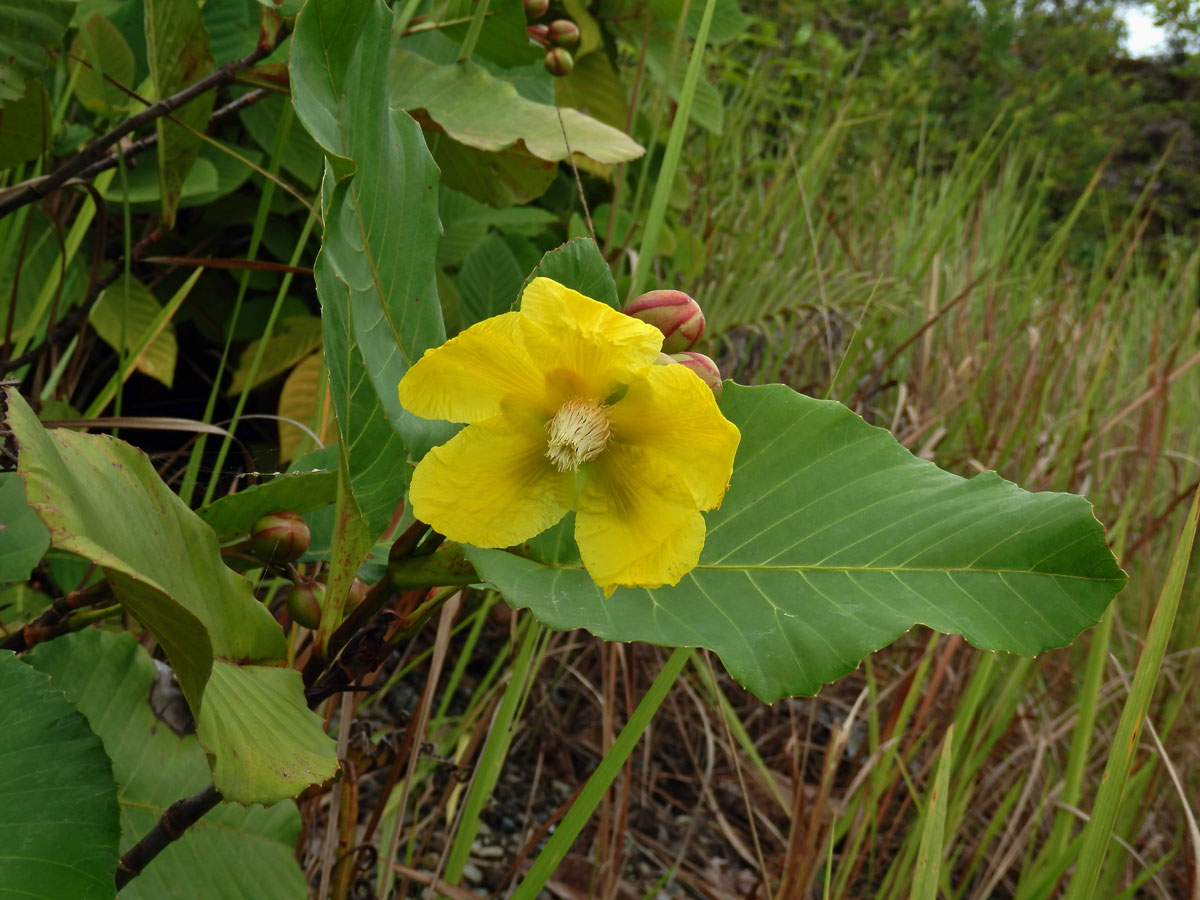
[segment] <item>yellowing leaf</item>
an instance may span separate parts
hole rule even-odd
[[[91,112],[111,117],[129,108],[131,98],[111,81],[130,87],[134,85],[136,64],[131,48],[118,29],[98,13],[94,13],[71,44],[71,65],[76,97]]]
[[[163,307],[150,291],[140,281],[120,279],[102,293],[90,314],[90,322],[100,337],[117,351],[121,352],[123,334],[125,351],[135,350],[155,327],[155,320]],[[161,324],[145,349],[133,363],[135,369],[171,387],[177,355],[177,346],[172,324],[168,321]]]
[[[324,444],[336,441],[337,437],[327,380],[324,376],[322,354],[314,353],[296,365],[285,381],[279,399],[278,416],[292,421],[279,421],[280,463],[286,463],[295,458],[299,451],[311,450],[311,438],[292,422],[299,422],[311,428]]]
[[[277,331],[268,338],[258,369],[249,385],[250,390],[291,368],[321,346],[322,328],[320,320],[312,316],[303,315],[287,317],[281,321]],[[264,340],[260,338],[250,343],[242,354],[231,384],[227,390],[228,395],[238,394],[246,387],[254,361]]]

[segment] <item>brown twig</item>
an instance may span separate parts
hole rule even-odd
[[[106,170],[115,167],[121,155],[127,162],[137,155],[156,146],[158,139],[157,131],[130,143],[121,149],[88,166],[76,176],[81,179],[89,179]],[[258,102],[270,93],[267,89],[255,89],[214,111],[209,118],[210,126]]]
[[[14,187],[7,197],[0,199],[0,218],[21,207],[44,198],[74,178],[82,176],[89,168],[101,163],[108,150],[126,136],[141,127],[178,109],[202,94],[232,82],[239,70],[250,67],[271,54],[288,34],[281,28],[270,43],[258,47],[248,55],[223,66],[180,91],[149,106],[94,141],[49,175],[28,181],[22,186]]]
[[[194,824],[224,798],[210,783],[206,788],[173,804],[163,814],[156,825],[143,838],[121,857],[115,876],[115,883],[118,891],[141,872],[155,857],[171,843],[177,840]]]

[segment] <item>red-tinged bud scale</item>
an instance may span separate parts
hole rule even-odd
[[[580,32],[577,26],[572,20],[560,19],[551,22],[548,26],[548,38],[552,44],[561,47],[572,47],[579,43],[580,37]]]
[[[300,626],[315,630],[319,625],[321,616],[321,606],[325,598],[325,587],[314,580],[298,584],[294,584],[290,589],[287,596],[287,606],[291,620]]]
[[[535,20],[540,18],[545,15],[549,8],[549,0],[524,0],[523,4],[525,13],[529,20]]]
[[[663,352],[670,354],[683,352],[693,347],[704,333],[705,325],[704,315],[695,300],[680,290],[655,290],[641,295],[630,302],[624,309],[625,313],[657,328],[664,334]]]
[[[570,74],[574,66],[574,61],[569,51],[561,47],[554,47],[545,54],[544,65],[546,70],[556,77],[562,77]]]
[[[688,351],[672,354],[672,360],[688,368],[700,377],[712,390],[717,397],[721,396],[723,386],[721,374],[717,365],[711,358],[694,351]]]
[[[310,543],[310,531],[303,517],[297,513],[290,511],[281,511],[266,515],[257,520],[251,530],[250,537],[250,546],[254,553],[262,559],[277,563],[294,561],[304,554]]]

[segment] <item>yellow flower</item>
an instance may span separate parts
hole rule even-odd
[[[409,492],[414,515],[454,541],[495,548],[519,544],[558,522],[570,510],[576,510],[575,536],[585,568],[608,595],[619,585],[653,587],[675,583],[698,563],[706,528],[700,511],[718,507],[726,490],[740,434],[721,414],[709,387],[683,365],[655,365],[663,339],[659,330],[546,278],[535,278],[524,291],[521,309],[477,323],[440,347],[428,350],[399,383],[401,404],[418,416],[468,423],[453,439],[429,452],[417,466]]]

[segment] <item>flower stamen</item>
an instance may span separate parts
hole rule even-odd
[[[605,448],[610,437],[609,421],[606,406],[599,406],[581,399],[572,399],[564,404],[546,425],[549,436],[546,455],[560,472],[577,469],[580,465],[597,457]]]

